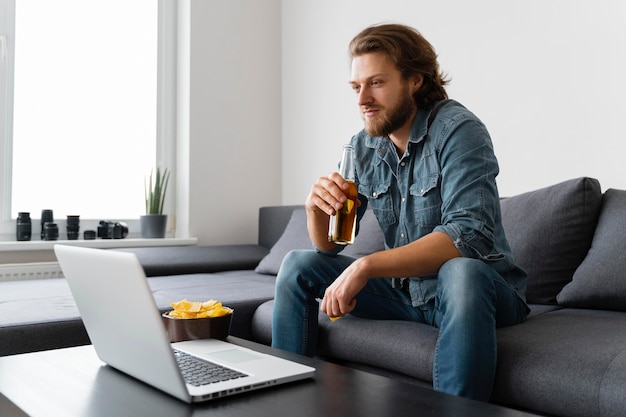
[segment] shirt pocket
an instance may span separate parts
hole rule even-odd
[[[429,176],[417,178],[415,182],[410,186],[409,191],[413,202],[414,220],[416,226],[433,228],[441,223],[441,211],[442,203],[440,191],[438,186],[439,178],[439,174],[433,174]]]
[[[359,184],[359,193],[367,197],[368,199],[368,203],[372,208],[375,215],[380,225],[385,226],[393,224],[396,222],[396,216],[393,209],[393,204],[390,189],[390,184],[384,183],[378,184]]]

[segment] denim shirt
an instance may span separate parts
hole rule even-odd
[[[383,231],[386,249],[406,245],[434,231],[447,233],[463,257],[482,259],[504,277],[521,299],[525,300],[527,276],[516,264],[502,227],[499,197],[495,179],[499,169],[488,130],[479,119],[459,103],[452,100],[446,100],[436,104],[437,114],[428,126],[431,110],[418,110],[412,126],[408,146],[403,156],[399,157],[395,147],[388,137],[372,137],[361,131],[350,140],[355,150],[356,181],[361,202],[358,213],[359,222],[369,203]],[[392,278],[392,284],[396,289],[408,284],[413,306],[421,306],[434,298],[437,287],[436,276]]]

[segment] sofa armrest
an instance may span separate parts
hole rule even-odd
[[[142,265],[147,276],[177,275],[199,273],[208,273],[233,270],[241,270],[254,269],[263,257],[269,253],[269,249],[263,246],[251,244],[237,244],[232,245],[184,246],[160,247],[126,248],[114,250],[134,253]]]

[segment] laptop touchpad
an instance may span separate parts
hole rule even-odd
[[[260,359],[263,357],[252,352],[236,349],[231,349],[229,350],[219,351],[210,353],[205,356],[212,358],[216,360],[235,364]]]

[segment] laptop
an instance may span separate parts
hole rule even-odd
[[[312,377],[316,369],[298,363],[258,352],[217,339],[205,339],[171,343],[140,263],[134,254],[118,251],[86,248],[56,244],[54,249],[91,341],[99,358],[112,367],[186,402],[199,402]],[[203,366],[226,368],[236,374],[223,381],[206,383],[201,381],[185,382],[178,358],[184,358],[203,361]],[[209,371],[201,371],[200,376],[207,375]]]

